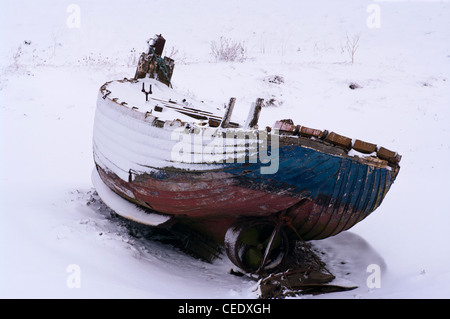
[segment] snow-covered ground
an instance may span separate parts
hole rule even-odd
[[[357,290],[302,298],[450,298],[450,212],[447,195],[450,190],[450,1],[370,1],[366,0],[270,1],[180,1],[174,0],[36,1],[0,0],[0,166],[0,298],[257,298],[256,282],[228,274],[232,264],[225,258],[208,265],[158,241],[133,236],[123,223],[110,217],[96,202],[90,176],[93,166],[91,138],[97,91],[105,81],[134,76],[136,61],[148,38],[159,32],[166,38],[166,53],[176,60],[173,84],[175,88],[199,99],[222,105],[233,96],[237,98],[234,116],[245,118],[251,103],[261,96],[275,105],[263,108],[260,121],[271,126],[276,119],[292,118],[296,124],[335,131],[341,134],[375,143],[399,152],[402,156],[400,174],[380,208],[350,231],[313,244],[324,253],[330,269],[340,278],[358,284]],[[246,50],[244,62],[219,62],[211,56],[211,41],[219,41],[221,36],[241,42]],[[346,41],[360,37],[352,64]],[[283,83],[271,83],[275,75],[283,78]],[[357,83],[361,88],[349,90],[350,83]]]

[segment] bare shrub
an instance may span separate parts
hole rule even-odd
[[[186,56],[185,52],[180,52],[180,51],[177,47],[171,46],[170,48],[165,51],[164,55],[172,59],[177,63],[175,64],[188,64],[188,59]]]
[[[351,60],[351,64],[354,64],[355,54],[359,46],[360,35],[355,35],[351,37],[350,38],[347,34],[346,48],[345,46],[347,53],[348,53]]]
[[[15,52],[13,54],[13,61],[12,65],[16,71],[17,69],[18,71],[20,63],[20,59],[23,54],[22,46],[20,44],[19,46]]]
[[[15,52],[14,51],[12,57],[12,61],[10,65],[9,65],[7,69],[12,72],[16,72],[23,67],[23,65],[21,59],[21,58],[24,54],[24,52],[21,45],[20,44]]]
[[[242,62],[246,60],[246,49],[241,42],[235,41],[229,38],[221,36],[218,42],[214,41],[211,42],[211,54],[215,59],[217,61],[233,62],[234,61],[238,62]]]
[[[138,54],[135,48],[132,48],[132,50],[130,50],[130,54],[127,56],[126,61],[126,66],[129,67],[136,66],[138,61]]]
[[[167,50],[165,55],[170,58],[174,60],[176,60],[176,56],[178,56],[179,52],[178,48],[177,48],[173,46],[172,46],[168,52]]]

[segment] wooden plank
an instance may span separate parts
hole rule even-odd
[[[380,147],[377,152],[377,156],[382,159],[387,160],[387,161],[395,164],[399,163],[401,159],[401,155],[400,155],[397,153],[389,150],[383,147]]]
[[[358,139],[356,139],[353,145],[353,149],[360,152],[365,154],[369,154],[377,151],[377,145],[375,144],[370,143],[362,141]]]
[[[323,131],[318,129],[314,129],[303,126],[301,126],[299,130],[299,135],[301,136],[310,138],[311,137],[315,137],[321,139],[325,137],[327,133],[327,131]]]
[[[352,139],[349,138],[338,134],[334,132],[332,132],[324,139],[327,141],[335,145],[343,147],[346,149],[350,149],[352,146]]]
[[[161,34],[159,35],[157,35],[152,46],[153,46],[154,50],[154,53],[159,56],[161,56],[162,55],[165,44],[166,41],[164,37],[163,38]],[[151,52],[152,51],[148,52],[151,53]]]
[[[223,118],[222,119],[220,126],[223,128],[227,128],[229,125],[231,117],[234,107],[236,99],[237,98],[232,97],[229,102]]]
[[[257,98],[256,103],[253,103],[250,109],[248,117],[246,123],[246,128],[251,129],[257,128],[257,126],[262,107],[262,102],[263,104],[264,99],[261,98]]]
[[[165,107],[176,110],[182,112],[187,115],[192,114],[196,114],[205,116],[209,118],[214,118],[220,120],[222,119],[222,117],[215,115],[211,114],[211,112],[209,112],[184,106],[177,103],[177,102],[165,100],[157,98],[151,97],[152,100],[158,101],[162,103]]]
[[[273,127],[274,129],[278,129],[281,135],[282,134],[290,135],[294,135],[298,134],[298,133],[300,126],[298,126],[294,125],[293,121],[289,119],[285,120],[276,121],[274,126]]]
[[[215,115],[210,112],[192,108],[181,105],[173,101],[169,101],[151,97],[150,99],[161,102],[163,106],[169,108],[196,119],[203,120],[213,120],[212,123],[217,123],[218,121],[219,125],[222,120],[222,116]],[[229,122],[228,126],[234,128],[240,127],[238,123]]]

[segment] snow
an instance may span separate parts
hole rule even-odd
[[[225,257],[209,264],[193,258],[173,247],[155,240],[132,237],[124,226],[97,205],[90,204],[95,197],[91,179],[92,163],[92,131],[98,90],[106,81],[133,77],[140,52],[146,48],[146,40],[158,32],[166,38],[166,53],[175,52],[174,88],[193,98],[221,108],[232,97],[237,97],[231,121],[242,121],[257,98],[274,99],[274,106],[263,107],[259,126],[272,125],[276,119],[292,118],[295,124],[331,131],[386,147],[402,155],[400,174],[381,206],[369,217],[346,233],[314,243],[314,247],[322,251],[330,269],[338,278],[359,285],[356,290],[301,298],[450,298],[450,216],[448,207],[450,140],[450,26],[448,1],[370,1],[366,0],[318,1],[161,1],[80,0],[70,7],[68,2],[45,0],[40,2],[3,0],[0,5],[0,141],[1,145],[0,214],[0,297],[8,298],[258,298],[256,283],[248,278],[229,275],[231,264]],[[243,62],[217,62],[210,54],[210,43],[224,36],[245,44],[247,59]],[[360,40],[353,65],[346,47],[346,40],[358,35]],[[374,269],[377,264],[381,272],[379,288],[370,284]],[[281,76],[285,82],[272,83],[266,79]],[[79,278],[79,289],[70,282]],[[349,89],[351,83],[359,84],[360,88]]]
[[[187,101],[187,97],[182,95],[160,82],[154,79],[140,79],[138,83],[122,82],[114,81],[106,85],[105,88],[111,92],[108,96],[109,99],[117,98],[117,103],[126,102],[128,103],[130,107],[137,107],[139,111],[143,113],[152,111],[156,105],[161,105],[161,100],[178,102],[172,106],[180,108],[183,100],[192,105],[188,106],[197,109],[213,113],[217,113],[220,117],[223,113],[223,109],[212,107],[199,101]],[[168,108],[163,108],[163,112],[156,113],[161,120],[172,120],[176,117],[183,117],[181,113],[172,111]],[[143,99],[144,93],[138,93],[142,91],[142,86],[141,82],[143,82],[145,90],[149,91],[150,85],[152,93],[148,98],[148,102]],[[190,122],[194,122],[194,118],[185,116]]]

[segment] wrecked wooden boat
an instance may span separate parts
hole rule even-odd
[[[258,128],[258,120],[263,100],[258,98],[252,106],[247,120],[241,123],[231,121],[235,101],[234,97],[223,107],[211,106],[183,95],[172,88],[171,81],[174,65],[174,60],[162,56],[165,40],[161,35],[149,40],[149,50],[141,55],[134,78],[107,82],[101,86],[98,97],[93,136],[93,151],[95,163],[92,179],[98,193],[104,202],[120,215],[140,223],[160,227],[181,223],[222,245],[231,261],[242,270],[249,273],[267,272],[282,264],[289,252],[293,241],[323,239],[347,230],[364,219],[381,204],[399,172],[400,155],[383,147],[323,130],[312,129],[281,118],[271,127]]]

